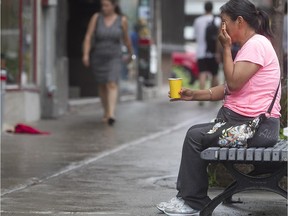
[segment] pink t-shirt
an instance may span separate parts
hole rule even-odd
[[[234,63],[241,61],[246,61],[250,62],[255,63],[261,66],[259,70],[255,73],[241,89],[237,91],[230,91],[226,89],[226,94],[224,102],[224,106],[230,109],[239,114],[250,117],[255,117],[261,114],[266,112],[272,101],[278,85],[280,78],[280,68],[278,59],[275,51],[270,41],[265,37],[261,35],[256,34],[246,42],[238,52],[236,57]],[[280,111],[281,86],[280,85],[277,97],[272,110],[271,115],[273,117],[278,118],[281,116]]]

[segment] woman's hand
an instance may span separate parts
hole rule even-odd
[[[89,55],[83,55],[82,61],[85,67],[89,67],[90,66],[90,62]]]
[[[128,65],[129,64],[134,60],[136,59],[136,56],[133,54],[128,55],[124,54],[122,58],[122,61],[126,64]]]
[[[231,48],[232,44],[232,42],[231,38],[226,29],[226,23],[224,22],[222,22],[221,26],[221,30],[218,36],[218,38],[223,48],[227,47],[230,48]]]
[[[179,91],[180,97],[181,98],[171,98],[171,95],[170,97],[170,92],[168,93],[168,97],[172,99],[169,100],[172,101],[189,101],[193,100],[194,92],[193,90],[185,88],[182,88],[180,92]]]

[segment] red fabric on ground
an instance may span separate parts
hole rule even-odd
[[[47,135],[51,133],[47,132],[41,131],[30,126],[23,124],[17,124],[15,127],[15,129],[14,133],[19,133],[34,134],[40,134]]]

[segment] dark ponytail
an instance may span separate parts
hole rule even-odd
[[[227,14],[234,22],[240,16],[244,17],[243,18],[249,25],[252,28],[256,31],[256,33],[266,36],[267,38],[271,40],[273,38],[273,34],[271,29],[270,22],[268,14],[264,11],[255,7],[255,5],[248,0],[230,0],[220,8],[221,12]],[[257,17],[257,19],[254,18]]]
[[[268,15],[264,10],[258,9],[256,13],[257,13],[258,17],[258,22],[259,22],[257,30],[256,28],[256,33],[263,35],[270,39],[274,38],[273,37],[273,33],[271,29],[270,20]]]

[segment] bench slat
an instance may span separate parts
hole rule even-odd
[[[272,153],[273,147],[269,147],[264,150],[263,161],[271,161],[272,157]]]
[[[286,140],[282,140],[280,141],[273,146],[274,149],[282,149],[287,148],[287,141]]]
[[[219,159],[220,160],[227,160],[228,158],[228,156],[229,148],[223,147],[224,148],[220,148]]]
[[[287,141],[282,141],[280,142],[279,142],[275,145],[273,150],[272,153],[272,161],[281,161],[282,159],[282,152],[284,153],[286,148],[287,151]],[[284,156],[285,159],[285,154],[283,154]],[[287,157],[287,154],[286,155]]]
[[[253,161],[254,159],[254,152],[256,148],[254,147],[250,148],[247,148],[246,151],[246,161]]]
[[[273,149],[272,154],[272,161],[280,161],[280,159],[281,149]]]
[[[237,148],[231,148],[229,149],[228,160],[231,161],[235,161],[236,159]]]
[[[287,147],[281,151],[281,161],[286,161],[287,163],[288,159],[288,151]]]
[[[255,150],[255,154],[254,159],[256,161],[262,161],[263,157],[264,149],[266,148],[258,148]]]
[[[212,147],[208,148],[209,150],[210,151],[205,151],[205,150],[201,152],[201,158],[205,158],[207,160],[218,160],[218,154],[220,147]]]
[[[246,149],[244,148],[239,148],[237,151],[237,161],[244,161],[246,156]]]
[[[275,162],[288,161],[288,144],[287,140],[281,140],[276,144],[272,147],[266,147],[268,148],[260,147],[256,148],[254,147],[246,148],[242,148],[236,149],[238,148],[216,147],[212,147],[208,148],[201,152],[201,158],[206,160],[235,161],[261,161],[268,162],[270,161]]]

